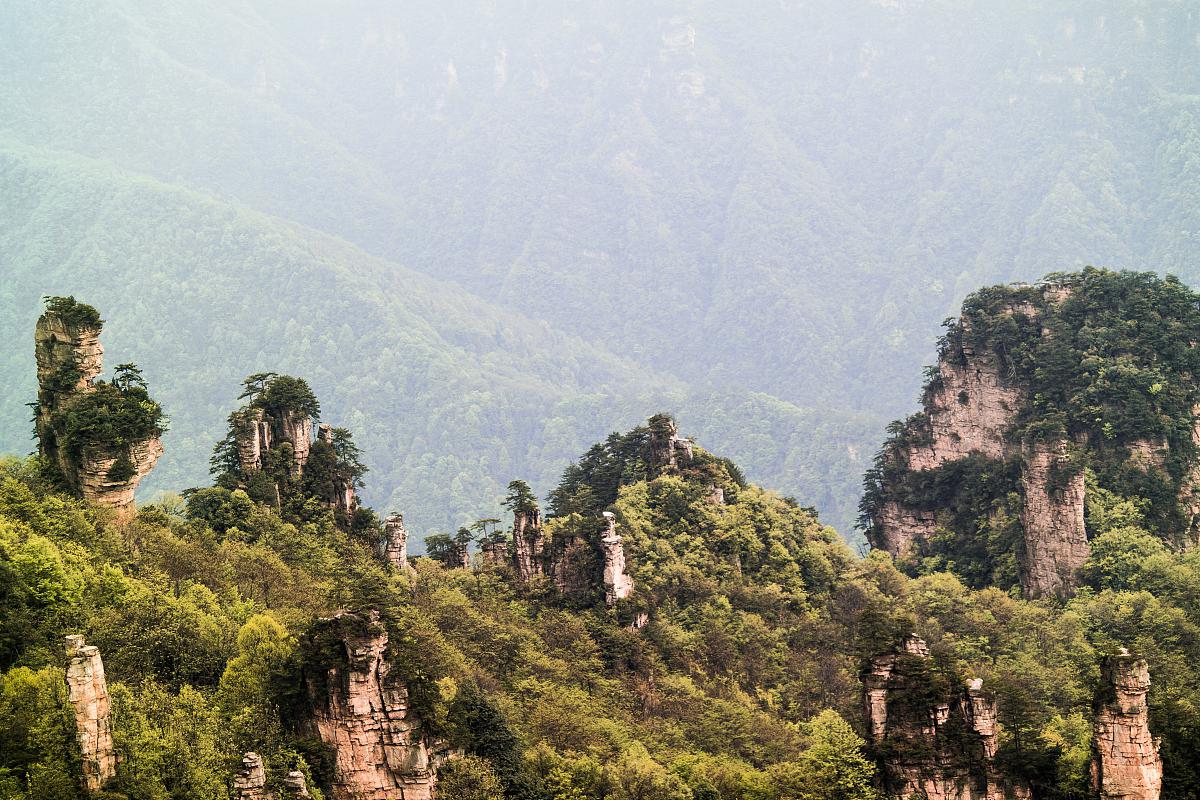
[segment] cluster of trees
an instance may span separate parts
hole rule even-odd
[[[341,427],[331,428],[328,441],[322,438],[312,441],[313,426],[321,414],[319,401],[307,381],[293,376],[264,372],[250,375],[243,380],[243,391],[238,398],[248,402],[229,416],[227,434],[215,447],[209,464],[216,484],[213,489],[189,490],[184,493],[189,502],[200,492],[199,505],[216,498],[225,499],[234,489],[243,489],[252,500],[277,507],[284,518],[293,521],[318,517],[333,505],[338,523],[351,532],[368,537],[378,526],[378,518],[367,506],[341,507],[337,502],[348,491],[362,489],[367,468],[349,430]],[[260,410],[272,432],[271,446],[262,450],[259,468],[246,470],[239,455],[239,442],[253,437],[251,411]],[[289,438],[297,433],[283,428],[298,422],[309,441],[309,449],[302,473],[297,468],[293,442]]]

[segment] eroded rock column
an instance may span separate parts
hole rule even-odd
[[[1031,790],[1020,782],[1009,780],[996,769],[994,760],[998,747],[998,731],[995,701],[978,680],[972,680],[961,690],[931,702],[926,687],[930,678],[930,652],[924,641],[912,634],[897,651],[873,657],[863,676],[863,708],[871,741],[879,757],[883,787],[888,797],[917,797],[928,800],[1030,800]]]
[[[259,754],[252,752],[246,752],[242,760],[242,768],[235,776],[233,782],[234,800],[268,800],[272,797],[266,787],[266,774],[262,758]]]
[[[410,710],[407,687],[392,671],[386,656],[389,637],[376,612],[363,615],[346,612],[320,621],[311,639],[333,644],[336,652],[320,674],[306,674],[305,679],[312,710],[311,726],[334,754],[335,778],[332,788],[332,800],[432,800],[436,778],[436,768],[447,754],[424,737],[421,722]]]
[[[545,542],[540,509],[535,508],[527,510],[518,509],[514,514],[513,541],[513,554],[514,568],[519,580],[527,583],[536,575],[542,575],[544,571],[544,548]]]
[[[632,592],[635,584],[625,571],[625,557],[622,539],[616,530],[615,514],[608,512],[603,512],[607,527],[600,541],[604,555],[604,571],[603,578],[606,604],[610,607],[614,606],[618,601],[627,598]]]
[[[107,781],[115,775],[116,760],[111,731],[111,705],[99,648],[86,644],[82,635],[66,636],[66,650],[69,660],[65,677],[68,690],[68,699],[73,707],[82,766],[82,784],[85,791],[91,793],[99,791]]]
[[[1158,740],[1150,732],[1146,698],[1151,683],[1147,662],[1122,650],[1119,654],[1107,657],[1103,663],[1101,685],[1097,700],[1094,726],[1092,771],[1093,789],[1104,800],[1159,800],[1163,776]]]
[[[384,525],[384,532],[381,547],[383,558],[397,570],[403,570],[408,568],[407,551],[407,541],[408,535],[401,513],[393,512],[386,519]]]

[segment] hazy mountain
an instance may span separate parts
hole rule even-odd
[[[746,11],[705,3],[287,3],[101,3],[13,7],[0,37],[0,131],[13,142],[110,162],[121,177],[216,197],[226,207],[262,211],[285,240],[329,233],[354,246],[321,256],[345,281],[316,287],[297,278],[282,292],[263,290],[241,319],[242,342],[199,339],[227,354],[228,379],[180,396],[175,437],[216,430],[242,363],[305,370],[289,322],[329,341],[314,369],[382,430],[397,431],[463,398],[460,386],[431,383],[424,407],[362,388],[389,379],[360,354],[381,351],[399,327],[435,326],[459,349],[463,380],[489,387],[496,359],[522,373],[531,358],[559,362],[559,341],[585,342],[612,355],[611,370],[581,360],[569,381],[551,380],[558,401],[600,411],[563,414],[559,440],[531,445],[536,418],[482,395],[474,402],[491,444],[474,453],[411,450],[450,441],[379,434],[369,453],[457,461],[460,480],[495,488],[515,469],[545,480],[601,428],[628,424],[654,410],[650,397],[746,397],[725,403],[714,441],[711,405],[675,401],[685,430],[703,433],[763,482],[820,502],[830,522],[847,527],[860,473],[887,420],[910,409],[939,322],[971,287],[1090,264],[1171,270],[1194,280],[1199,18],[1180,3],[794,2]],[[30,256],[39,239],[7,219],[6,270],[28,294],[71,291],[108,308],[116,338],[137,298],[177,296],[200,320],[221,317],[249,299],[211,278],[202,297],[183,300],[168,264],[237,261],[241,287],[275,285],[290,267],[270,253],[246,254],[224,233],[219,247],[189,232],[186,215],[163,213],[154,229],[112,207],[104,225],[54,240],[94,269],[44,286],[59,264]],[[494,319],[540,332],[524,352],[458,332],[458,315],[417,303],[396,287],[416,272],[436,277],[452,310],[488,307]],[[9,166],[4,173],[5,201],[53,216],[64,200]],[[738,433],[764,424],[739,410],[766,407],[805,424],[772,426],[772,445],[737,454]],[[5,448],[21,448],[24,396],[4,396]],[[158,239],[155,269],[132,270],[138,239],[107,234],[125,228]],[[374,344],[352,329],[374,307],[409,318],[408,326],[379,322]],[[371,481],[382,496],[413,478],[379,465]],[[332,292],[340,303],[312,302],[300,317],[294,300],[308,292]],[[75,162],[53,155],[55,181],[71,182]],[[197,482],[200,464],[183,464],[169,478]],[[532,448],[524,460],[497,455],[497,448]],[[613,375],[599,395],[584,373]],[[129,343],[144,345],[149,331],[129,328]],[[33,380],[6,366],[6,385]],[[448,500],[450,517],[475,513]],[[405,504],[428,502],[396,489]]]

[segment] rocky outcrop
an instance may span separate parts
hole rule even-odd
[[[901,483],[971,457],[1018,464],[1023,507],[1021,516],[1025,545],[1020,570],[1023,591],[1028,598],[1068,595],[1075,585],[1077,570],[1087,558],[1088,548],[1083,515],[1084,471],[1071,463],[1068,441],[1021,442],[1013,432],[1019,415],[1030,401],[1025,388],[1012,379],[1010,370],[993,349],[974,347],[970,319],[963,317],[957,335],[948,339],[936,371],[923,396],[923,411],[907,420],[901,435],[889,443],[882,457],[881,495],[871,511],[868,538],[873,547],[903,558],[911,553],[915,543],[929,539],[937,531],[939,507],[924,507],[907,502]],[[1032,331],[1041,326],[1042,311],[1030,302],[1014,301],[997,313],[1021,319]],[[1040,288],[1047,305],[1060,303],[1070,295],[1063,287],[1050,285]],[[1041,327],[1041,336],[1050,332]]]
[[[266,784],[266,774],[262,758],[259,754],[252,752],[246,752],[242,760],[242,768],[235,776],[233,782],[233,791],[235,800],[273,800],[273,795],[268,792]]]
[[[863,677],[863,706],[867,727],[881,767],[882,790],[890,797],[919,797],[928,800],[1028,800],[1032,796],[1027,785],[1007,779],[995,768],[998,732],[995,700],[976,678],[944,698],[930,702],[928,687],[931,680],[929,650],[924,641],[913,634],[898,651],[874,657]]]
[[[39,383],[38,404],[35,422],[41,457],[55,467],[70,490],[84,499],[123,511],[133,507],[136,488],[152,469],[164,451],[158,436],[131,441],[88,444],[72,449],[67,447],[55,416],[80,397],[96,390],[95,382],[103,368],[103,348],[99,339],[102,324],[69,320],[59,312],[47,310],[39,319],[35,327],[35,355]]]
[[[649,438],[647,459],[648,477],[653,480],[663,474],[669,474],[692,463],[694,456],[693,443],[688,439],[679,437],[675,421],[669,415],[659,414],[649,419]]]
[[[618,601],[629,597],[634,587],[632,579],[625,572],[625,556],[622,539],[616,530],[615,514],[608,512],[602,512],[606,522],[606,530],[600,540],[604,556],[604,567],[603,578],[606,604],[610,607],[615,606]]]
[[[501,539],[489,538],[483,541],[480,548],[483,558],[484,563],[489,565],[498,566],[508,563],[510,555],[508,542]]]
[[[283,781],[286,797],[290,800],[307,800],[312,797],[308,789],[307,781],[303,773],[297,770],[288,772]]]
[[[519,581],[527,583],[536,575],[543,575],[545,570],[543,561],[545,542],[540,509],[535,507],[526,509],[518,509],[514,512],[513,545],[512,549],[514,570]]]
[[[884,472],[903,475],[938,469],[945,464],[975,455],[1001,460],[1011,456],[1010,430],[1026,398],[1022,389],[1006,380],[996,355],[991,352],[976,352],[972,346],[960,343],[957,347],[952,345],[940,356],[936,379],[927,387],[923,400],[923,411],[908,420],[902,437],[892,443],[884,453]],[[885,480],[883,501],[874,509],[868,536],[873,547],[885,550],[897,557],[907,555],[915,541],[926,539],[936,528],[935,509],[912,508],[893,495],[894,486]],[[1028,306],[1014,306],[1009,313],[1033,313]],[[965,329],[963,339],[969,339],[969,323],[963,321]]]
[[[1119,654],[1107,657],[1102,666],[1102,677],[1095,710],[1092,771],[1093,790],[1103,800],[1158,800],[1161,792],[1163,773],[1158,740],[1150,733],[1146,697],[1151,684],[1147,662],[1123,650]]]
[[[1075,586],[1077,573],[1087,559],[1090,551],[1085,526],[1084,511],[1085,483],[1083,470],[1071,464],[1068,442],[1064,441],[1034,442],[1027,446],[1022,465],[1023,508],[1022,516],[1025,544],[1025,556],[1020,562],[1022,587],[1027,597],[1035,598],[1068,595]]]
[[[359,505],[353,480],[345,479],[338,479],[330,488],[331,496],[325,498],[326,502],[337,512],[347,518],[358,509]],[[330,448],[334,448],[334,436],[333,427],[327,423],[320,423],[317,428],[317,440]],[[301,469],[307,463],[309,454],[305,452],[303,463],[297,461]]]
[[[65,678],[68,691],[68,700],[73,708],[82,767],[82,786],[87,793],[98,792],[107,781],[115,775],[116,759],[111,730],[111,707],[102,660],[98,648],[86,644],[83,635],[66,636],[66,652],[69,659]]]
[[[266,453],[285,442],[291,447],[290,471],[293,477],[300,477],[308,460],[312,445],[313,427],[312,419],[305,412],[283,409],[273,414],[260,407],[251,406],[234,413],[233,417],[239,465],[244,476],[264,468]]]
[[[323,649],[329,660],[304,675],[311,708],[310,727],[332,752],[335,776],[332,788],[331,800],[432,800],[436,781],[436,769],[449,755],[443,746],[425,737],[421,722],[409,708],[408,689],[387,660],[388,634],[375,611],[365,615],[344,612],[332,618],[321,620],[307,643],[311,649]]]
[[[400,513],[394,512],[385,519],[384,530],[380,548],[382,558],[398,570],[404,570],[408,568],[407,547],[408,534],[404,524],[403,517]]]

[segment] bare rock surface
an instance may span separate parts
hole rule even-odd
[[[887,796],[901,798],[918,797],[927,800],[1029,800],[1032,796],[1028,787],[1001,774],[995,765],[999,733],[995,700],[978,679],[971,680],[960,690],[930,703],[925,683],[929,680],[930,651],[923,640],[912,634],[898,651],[874,657],[863,677],[863,709],[872,744],[879,755],[883,787]]]
[[[58,469],[68,487],[77,495],[92,502],[125,511],[132,508],[137,487],[163,454],[163,446],[157,437],[99,447],[91,445],[71,454],[61,443],[61,432],[55,429],[54,414],[78,396],[94,391],[94,382],[102,371],[104,350],[99,338],[101,327],[87,324],[72,324],[55,311],[45,311],[35,326],[35,355],[39,385],[36,425],[41,455]],[[118,463],[129,466],[130,470],[113,470]],[[63,380],[64,374],[73,377],[69,384]]]
[[[89,793],[96,793],[116,773],[116,758],[112,737],[111,703],[107,687],[102,659],[98,647],[87,645],[82,635],[66,636],[66,652],[69,659],[65,677],[68,691],[68,699],[74,711],[77,739],[81,756],[83,789]]]
[[[376,611],[365,615],[345,612],[319,623],[324,641],[332,640],[336,651],[323,675],[305,675],[312,711],[311,726],[333,753],[336,777],[332,789],[332,800],[433,800],[437,766],[449,755],[442,746],[425,738],[420,720],[410,711],[408,688],[393,671],[387,658],[388,634]]]
[[[1158,741],[1150,731],[1146,697],[1151,684],[1147,662],[1123,651],[1106,658],[1102,666],[1102,676],[1094,723],[1092,772],[1093,789],[1102,800],[1158,800],[1161,793],[1163,774]]]

